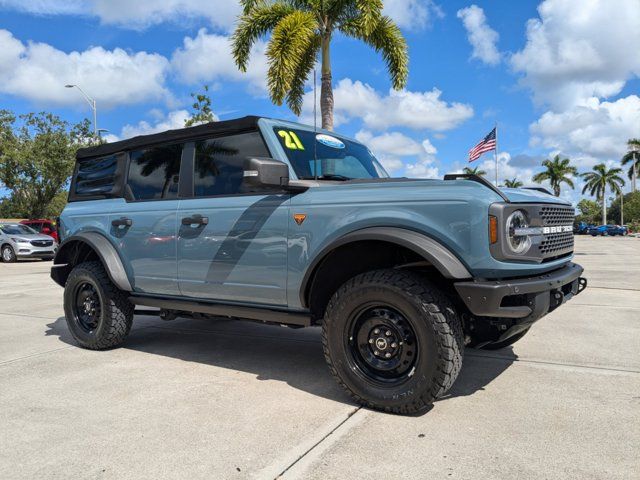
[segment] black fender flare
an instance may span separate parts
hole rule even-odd
[[[405,228],[395,227],[371,227],[355,231],[342,236],[323,248],[315,257],[305,271],[300,288],[300,299],[303,306],[307,306],[308,291],[317,268],[321,263],[333,250],[344,245],[358,241],[371,240],[386,241],[412,250],[429,262],[446,278],[458,280],[473,278],[471,274],[462,262],[447,248],[437,241],[423,234]]]
[[[80,232],[64,240],[58,249],[55,257],[51,271],[51,276],[53,280],[60,285],[64,287],[64,281],[70,270],[68,260],[69,254],[78,242],[88,245],[99,257],[111,281],[121,290],[129,292],[134,291],[123,263],[116,249],[108,239],[100,233],[88,231],[90,232]]]

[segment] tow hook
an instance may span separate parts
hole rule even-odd
[[[550,312],[559,306],[564,302],[565,297],[562,291],[560,290],[553,290],[551,293],[551,302],[549,310]]]

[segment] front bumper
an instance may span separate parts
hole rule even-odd
[[[16,256],[19,258],[53,258],[55,255],[57,249],[57,245],[55,243],[51,246],[43,247],[38,247],[27,244],[16,244],[15,249]]]
[[[570,263],[557,270],[534,277],[510,280],[460,282],[454,284],[457,291],[471,313],[479,317],[491,317],[516,319],[516,324],[530,324],[542,317],[585,289],[588,281],[582,277],[583,269],[580,265]]]

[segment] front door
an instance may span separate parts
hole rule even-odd
[[[252,191],[243,183],[243,163],[247,156],[265,157],[269,155],[260,134],[256,131],[196,142],[193,160],[193,198],[181,200],[178,210],[178,274],[181,293],[185,296],[212,300],[284,306],[286,302],[287,227],[288,223],[289,195],[279,191]]]

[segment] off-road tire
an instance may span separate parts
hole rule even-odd
[[[0,260],[6,263],[14,263],[18,260],[17,259],[15,252],[11,246],[7,244],[1,247],[0,252]],[[5,251],[9,252],[8,256],[5,253]],[[7,258],[5,258],[6,255]]]
[[[525,336],[529,330],[529,328],[524,330],[503,341],[491,343],[485,345],[480,349],[487,350],[498,350],[506,347],[511,345],[515,343]]]
[[[64,299],[64,307],[67,324],[72,335],[78,344],[84,348],[94,350],[102,350],[111,348],[121,345],[130,331],[133,319],[134,307],[129,301],[126,294],[113,284],[101,263],[96,261],[82,263],[73,268],[65,284]],[[76,290],[78,286],[86,284],[93,286],[100,301],[100,313],[97,320],[97,326],[89,332],[81,326],[74,310],[74,304],[76,300]]]
[[[322,328],[323,351],[332,375],[356,402],[370,408],[401,414],[419,413],[428,410],[434,401],[446,393],[454,383],[461,369],[464,350],[464,340],[462,324],[451,301],[427,279],[409,271],[388,269],[364,273],[349,280],[332,296],[327,307]],[[352,360],[354,346],[349,347],[349,325],[355,312],[360,311],[372,302],[387,305],[401,313],[415,332],[416,361],[407,379],[396,385],[382,385],[359,370]]]

